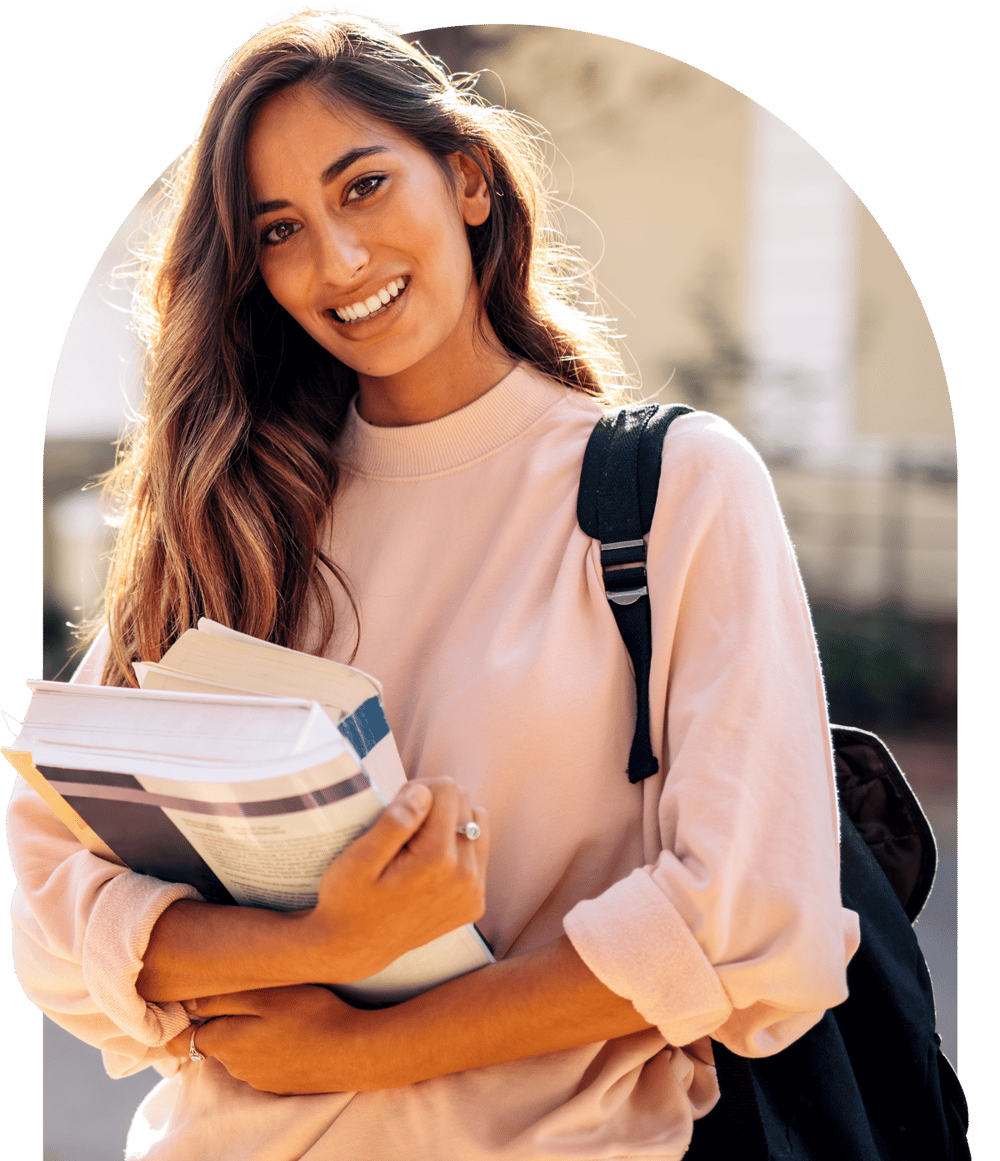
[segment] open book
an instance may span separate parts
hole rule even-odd
[[[378,684],[358,670],[275,646],[203,622],[180,639],[159,664],[140,666],[141,690],[31,681],[32,698],[21,732],[6,756],[69,828],[93,853],[164,880],[190,882],[207,900],[286,909],[313,906],[320,877],[332,858],[372,824],[405,777],[386,722]],[[361,1003],[394,1003],[493,961],[488,947],[471,923],[406,954],[375,976],[334,988],[345,999]],[[310,681],[316,692],[310,699],[294,695]]]

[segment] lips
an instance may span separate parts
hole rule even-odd
[[[401,277],[391,281],[366,298],[344,307],[331,308],[326,312],[343,324],[350,325],[356,322],[368,319],[380,313],[393,303],[406,288],[408,282]]]

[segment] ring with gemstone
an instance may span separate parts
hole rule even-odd
[[[476,822],[471,821],[457,828],[457,834],[464,836],[467,840],[473,841],[479,838],[481,834],[481,829]]]
[[[207,1058],[196,1049],[195,1038],[200,1026],[196,1024],[192,1031],[189,1049],[189,1058],[192,1062],[199,1063],[204,1061]]]

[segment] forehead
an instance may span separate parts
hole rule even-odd
[[[281,91],[269,99],[258,112],[253,122],[247,145],[247,168],[254,191],[260,197],[264,192],[258,184],[291,177],[318,177],[333,161],[355,150],[376,147],[391,153],[424,156],[424,151],[390,125],[350,106],[333,107],[313,90],[301,86]]]

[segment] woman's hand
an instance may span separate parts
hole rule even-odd
[[[485,810],[470,807],[467,792],[449,779],[407,783],[373,826],[330,864],[321,881],[317,906],[302,917],[305,961],[316,960],[316,971],[304,976],[314,983],[349,983],[375,974],[402,954],[483,915],[489,835]],[[474,842],[457,833],[458,826],[472,820],[479,825],[481,836]]]
[[[374,975],[402,953],[481,916],[489,841],[487,818],[482,808],[471,809],[465,792],[449,780],[406,784],[371,828],[330,864],[321,881],[317,907],[293,913],[180,900],[165,910],[154,926],[137,982],[138,994],[150,1002],[182,1001],[200,997],[301,984],[348,983]],[[472,820],[480,826],[481,837],[473,842],[457,834],[457,826]]]
[[[360,1031],[370,1013],[355,1010],[324,988],[306,985],[238,993],[204,999],[186,1004],[196,1020],[207,1022],[192,1026],[167,1043],[166,1048],[173,1055],[187,1060],[193,1032],[198,1053],[218,1059],[231,1075],[258,1090],[284,1095],[355,1090],[361,1087],[377,1087],[373,1071],[375,1054],[360,1051]]]

